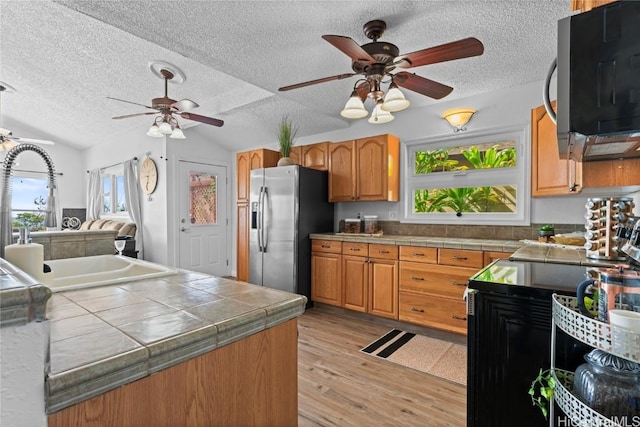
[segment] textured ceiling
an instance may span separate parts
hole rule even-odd
[[[0,127],[15,126],[33,133],[18,136],[46,138],[81,149],[145,131],[152,121],[149,116],[114,121],[113,116],[145,112],[145,108],[106,99],[110,96],[148,105],[152,98],[163,96],[163,82],[148,69],[149,60],[162,60],[177,65],[188,77],[182,85],[169,85],[169,96],[175,99],[189,98],[201,105],[193,112],[222,119],[229,125],[251,122],[251,126],[272,129],[284,113],[301,123],[300,136],[309,135],[350,126],[339,114],[357,77],[279,93],[278,87],[351,71],[349,58],[321,38],[322,34],[348,35],[361,45],[370,41],[363,35],[362,24],[373,19],[385,20],[388,28],[381,40],[393,42],[403,54],[472,36],[482,41],[486,49],[483,56],[414,68],[410,71],[455,88],[445,101],[542,80],[555,54],[557,20],[570,14],[569,0],[379,1],[75,1],[0,1],[0,80],[18,89],[16,93],[2,93]],[[404,91],[414,107],[440,102],[415,93]],[[196,123],[181,119],[184,129]],[[239,150],[245,148],[239,140],[233,146]],[[256,145],[248,140],[246,147]]]

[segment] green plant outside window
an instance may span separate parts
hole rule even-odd
[[[415,156],[415,174],[429,174],[431,173],[483,169],[508,168],[516,166],[516,150],[514,141],[505,141],[496,143],[480,144],[469,146],[459,147],[449,147],[432,150],[416,151]]]
[[[516,185],[508,185],[504,186],[467,187],[451,188],[421,189],[414,190],[414,213],[453,213],[502,212],[512,213],[516,211]]]

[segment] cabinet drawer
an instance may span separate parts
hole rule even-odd
[[[400,246],[399,255],[401,261],[413,261],[427,263],[436,264],[438,259],[438,252],[437,248],[418,247],[412,246]]]
[[[481,268],[484,266],[483,261],[483,251],[466,250],[458,249],[448,249],[442,248],[439,249],[438,264],[459,266],[473,268]]]
[[[461,299],[467,286],[468,279],[478,271],[474,269],[419,263],[414,262],[400,261],[399,287],[401,291],[407,291]]]
[[[342,247],[342,253],[346,255],[362,256],[364,257],[368,256],[368,245],[369,244],[365,243],[343,242]]]
[[[399,303],[399,320],[462,334],[466,334],[467,326],[466,306],[464,301],[460,301],[444,298],[400,292]]]
[[[344,243],[340,241],[322,240],[312,240],[312,252],[318,252],[335,253],[340,254],[342,251],[342,243]]]
[[[369,257],[373,258],[394,260],[398,260],[398,246],[392,245],[373,244],[369,244],[369,248],[368,253],[369,253]]]

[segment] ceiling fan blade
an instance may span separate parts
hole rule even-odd
[[[425,49],[407,54],[401,55],[394,59],[394,64],[400,68],[406,68],[415,67],[458,59],[481,55],[484,51],[484,45],[477,39],[472,37]]]
[[[109,99],[127,103],[140,106],[147,108],[156,110],[155,108],[142,104],[130,101],[120,99],[111,97],[106,97]]]
[[[182,118],[199,122],[220,127],[223,126],[224,122],[223,120],[213,118],[192,113],[184,112],[180,112],[182,113],[178,113]]]
[[[405,71],[397,73],[393,76],[393,80],[397,85],[407,89],[435,99],[440,99],[448,95],[454,89],[451,87],[425,78]]]
[[[112,119],[122,119],[140,116],[145,115],[149,115],[160,114],[157,112],[148,112],[144,113],[139,113],[126,115],[120,116],[112,117]]]
[[[170,105],[170,107],[178,111],[187,111],[200,106],[195,102],[188,99],[184,99],[179,101],[178,101]]]
[[[15,137],[11,136],[13,137],[8,138],[15,142],[22,143],[32,143],[46,145],[55,145],[54,141],[47,140],[28,138]]]
[[[359,45],[355,41],[349,37],[336,35],[324,35],[321,37],[355,61],[375,63],[377,61],[372,57]]]
[[[341,74],[323,78],[318,79],[296,84],[279,88],[279,91],[286,91],[299,88],[321,83],[331,81],[343,79],[351,77],[358,74],[354,73],[344,73],[346,74]]]

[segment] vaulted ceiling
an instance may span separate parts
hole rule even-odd
[[[557,19],[570,15],[569,0],[375,1],[98,1],[70,0],[50,1],[0,1],[0,80],[13,86],[17,92],[1,94],[0,127],[17,127],[29,133],[18,136],[50,139],[80,149],[147,131],[151,115],[112,121],[113,116],[145,112],[145,108],[106,99],[110,96],[149,105],[152,98],[163,96],[164,83],[149,70],[149,61],[160,60],[177,65],[187,76],[185,83],[169,86],[169,96],[175,99],[191,98],[201,106],[193,112],[222,119],[229,128],[248,126],[273,130],[284,113],[299,122],[301,137],[347,127],[351,123],[339,116],[357,76],[280,93],[278,87],[351,71],[349,58],[320,37],[326,34],[349,36],[360,44],[368,43],[361,26],[374,18],[386,21],[388,27],[381,40],[395,43],[403,54],[468,37],[476,37],[484,43],[484,55],[414,68],[410,71],[455,88],[445,101],[542,80],[555,54]],[[414,108],[442,102],[404,90]],[[181,119],[185,132],[197,123]],[[243,149],[243,141],[235,141],[234,148]]]

